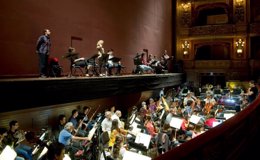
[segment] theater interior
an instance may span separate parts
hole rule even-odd
[[[228,90],[230,96],[242,98],[242,93],[247,93],[249,87],[248,82],[253,80],[259,91],[260,77],[260,11],[260,0],[164,0],[134,0],[128,1],[112,0],[108,1],[100,0],[55,1],[33,0],[17,1],[0,1],[0,18],[1,22],[0,47],[1,52],[0,75],[0,105],[0,126],[9,129],[9,122],[16,119],[23,131],[33,131],[38,134],[51,128],[56,124],[58,116],[63,113],[68,120],[74,108],[81,112],[84,106],[89,106],[88,117],[95,117],[103,114],[113,106],[118,110],[122,111],[122,118],[127,125],[135,107],[142,109],[142,102],[148,103],[151,97],[163,103],[163,107],[171,106],[171,102],[167,105],[161,100],[161,93],[163,89],[165,98],[170,94],[173,102],[176,98],[182,101],[188,93],[194,92],[195,96],[205,98],[207,91],[212,91],[219,86],[223,91]],[[202,134],[168,150],[161,154],[152,155],[154,145],[144,152],[136,149],[138,154],[133,156],[156,160],[181,159],[255,159],[252,157],[259,157],[257,146],[260,141],[259,107],[260,99],[258,95],[246,108],[225,108],[227,114],[235,112],[234,116],[227,118],[218,125],[209,129]],[[74,47],[79,55],[89,60],[97,54],[96,42],[101,39],[105,41],[104,45],[105,51],[113,49],[115,57],[119,57],[122,68],[120,75],[102,76],[93,75],[87,76],[82,68],[71,65],[70,59],[65,56],[69,47]],[[58,74],[53,74],[46,78],[39,77],[39,62],[36,50],[37,39],[47,27],[51,32],[51,41],[50,58],[55,58],[61,70]],[[135,57],[141,53],[146,48],[153,57],[161,57],[166,50],[170,58],[167,61],[167,69],[159,73],[152,72],[144,73],[135,72],[139,66],[135,62]],[[222,93],[216,98],[218,106],[227,94]],[[93,157],[88,158],[84,157],[76,157],[70,159],[103,159],[100,157]],[[234,93],[239,86],[243,92],[238,94]],[[190,89],[184,92],[185,87]],[[126,156],[120,159],[127,160]],[[32,158],[37,159],[38,155]],[[159,119],[159,123],[164,124]],[[148,61],[148,52],[146,57]]]

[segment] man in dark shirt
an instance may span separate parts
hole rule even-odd
[[[253,102],[256,98],[258,94],[258,88],[256,86],[254,81],[250,81],[249,83],[249,87],[250,87],[248,92],[245,94],[249,97],[248,98],[249,103]]]
[[[41,35],[38,39],[36,47],[36,53],[38,54],[39,58],[40,75],[40,77],[45,78],[47,75],[48,60],[50,52],[50,48],[51,44],[50,39],[50,35],[51,33],[49,29],[45,29],[43,35]]]

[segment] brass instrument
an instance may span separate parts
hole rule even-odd
[[[165,111],[169,111],[169,107],[168,104],[163,96],[161,97],[162,99],[162,103],[163,101]]]

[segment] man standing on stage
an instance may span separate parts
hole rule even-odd
[[[51,33],[49,29],[45,29],[43,35],[41,35],[38,39],[36,49],[36,53],[38,54],[39,58],[40,75],[40,77],[45,78],[46,78],[47,74],[48,60],[50,52],[50,48],[51,44],[50,39],[50,35]]]

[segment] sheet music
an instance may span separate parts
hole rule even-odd
[[[202,117],[200,117],[196,115],[192,115],[190,118],[190,122],[196,124],[198,124],[201,118]]]
[[[7,145],[4,149],[0,155],[0,160],[14,160],[17,155],[17,154],[11,147]]]
[[[151,136],[147,134],[142,133],[138,133],[135,140],[135,143],[140,144],[144,144],[142,145],[146,146],[147,150],[149,148],[150,140],[151,140]]]
[[[224,113],[224,118],[226,118],[226,120],[234,116],[236,114],[232,113]]]
[[[178,129],[180,129],[183,122],[183,120],[179,118],[175,117],[172,117],[170,124],[171,127]]]
[[[212,126],[214,127],[222,123],[223,122],[213,122],[213,125]]]

